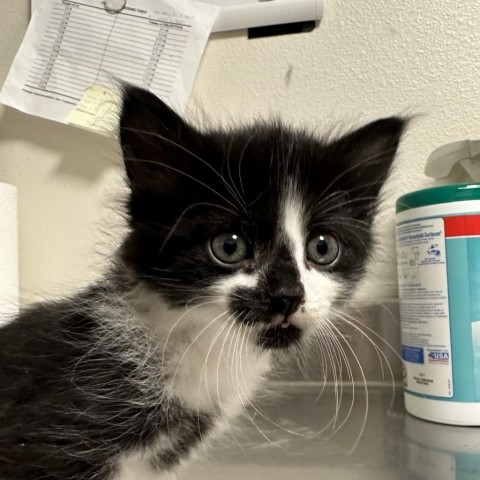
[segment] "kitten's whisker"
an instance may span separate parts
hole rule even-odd
[[[232,354],[230,358],[230,363],[229,363],[232,374],[232,378],[233,380],[232,385],[238,397],[240,406],[249,420],[253,422],[245,405],[245,399],[243,398],[238,379],[238,366],[237,355],[238,343],[244,326],[241,323],[237,328],[235,336],[235,340],[233,344]]]
[[[217,340],[226,328],[230,319],[231,319],[233,315],[230,315],[226,320],[224,324],[220,327],[214,337],[210,343],[207,353],[204,360],[200,374],[199,383],[197,391],[197,398],[200,399],[202,383],[203,378],[204,382],[205,391],[207,395],[209,401],[214,412],[217,408],[212,399],[210,394],[210,390],[208,384],[208,363],[211,352]],[[200,421],[198,421],[198,426],[199,432],[201,435]],[[200,415],[200,404],[198,404],[197,410]],[[221,410],[218,414],[222,414]]]
[[[341,366],[345,365],[347,372],[347,376],[352,382],[353,376],[352,371],[347,357],[343,348],[341,344],[333,333],[329,338],[335,351],[339,353],[338,361]],[[341,386],[339,407],[341,407],[341,403],[343,398],[343,368],[341,368],[339,373],[340,375],[340,382]],[[349,414],[353,406],[352,402],[350,409]],[[343,423],[336,428],[340,429]]]
[[[400,322],[396,315],[383,303],[381,302],[372,301],[370,303],[383,309],[387,315],[387,319],[388,318],[394,322],[396,326],[400,327]],[[388,303],[398,303],[400,299],[396,298],[394,302],[390,299],[389,299],[384,300],[390,302]]]
[[[240,398],[242,398],[242,405],[244,402],[254,410],[254,416],[251,415],[247,408],[243,408],[246,414],[252,424],[267,442],[273,446],[275,445],[272,441],[258,425],[254,420],[254,417],[258,414],[264,418],[265,418],[257,408],[253,404],[249,397],[242,388],[242,380],[245,386],[245,382],[242,376],[241,366],[242,364],[242,353],[243,345],[248,326],[244,325],[240,325],[240,335],[243,328],[244,330],[242,340],[238,337],[239,344],[236,340],[235,349],[235,376]],[[238,373],[240,368],[240,374]],[[278,447],[284,450],[282,447]]]
[[[235,318],[231,323],[231,325],[223,341],[222,346],[220,350],[219,358],[216,371],[216,388],[218,403],[220,407],[221,411],[223,411],[221,404],[221,399],[219,386],[220,370],[221,363],[224,350],[225,346],[231,331],[236,325]],[[227,374],[228,372],[228,355],[225,363],[227,367]],[[230,342],[232,341],[230,338]]]
[[[319,393],[315,399],[314,403],[318,402],[318,401],[323,394],[325,390],[327,383],[327,371],[326,366],[327,360],[325,354],[324,348],[320,340],[317,335],[313,335],[313,341],[317,347],[316,352],[322,366],[323,376],[323,382],[322,387]]]
[[[322,356],[322,363],[324,375],[324,382],[321,391],[313,401],[314,404],[318,402],[326,386],[327,382],[328,373],[328,369],[327,356],[330,361],[332,363],[331,353],[327,347],[326,349],[325,343],[326,339],[332,334],[326,330],[325,325],[321,324],[318,330],[313,337],[313,340],[318,346]],[[332,415],[332,417],[314,436],[315,438],[320,437],[332,426],[333,427],[335,420],[335,415]],[[335,377],[334,375],[334,382],[336,385]],[[334,367],[332,366],[332,373]],[[327,349],[327,352],[324,351]]]
[[[175,329],[180,323],[180,322],[184,320],[186,316],[194,310],[204,306],[216,303],[222,303],[218,301],[212,301],[194,305],[193,307],[187,308],[185,310],[182,314],[174,323],[170,329],[165,340],[161,357],[162,361],[162,365],[166,363],[166,352],[169,341],[172,334]]]
[[[342,311],[332,308],[332,311],[336,316],[338,318],[352,326],[355,329],[364,335],[370,341],[374,343],[373,340],[361,329],[363,328],[373,335],[390,349],[393,354],[400,360],[402,360],[396,349],[387,341],[380,335],[372,329],[366,325],[362,323],[354,317],[346,312]]]
[[[341,343],[335,335],[332,335],[332,340],[338,348],[345,364],[347,371],[348,377],[350,381],[352,389],[352,399],[346,416],[340,424],[336,427],[335,432],[340,431],[347,422],[350,417],[353,410],[355,399],[355,385],[354,381],[353,372],[349,361],[344,348]],[[340,337],[346,344],[349,341],[340,333]],[[326,320],[328,326],[331,322],[327,319]]]
[[[273,426],[290,434],[298,436],[304,436],[303,434],[287,429],[281,426],[263,413],[256,405],[255,401],[251,398],[248,402],[250,406],[254,409],[255,413],[265,420]],[[240,379],[248,392],[249,389],[245,380],[243,370],[243,364],[242,357],[240,357]],[[246,341],[245,346],[245,358],[248,362],[249,355],[248,354],[248,347],[251,334],[254,330],[250,327]],[[246,327],[244,335],[240,349],[242,351],[244,346],[245,334],[248,328]]]
[[[239,339],[243,325],[240,325],[236,330],[234,337],[233,350],[231,341],[230,345],[227,360],[231,373],[231,385],[233,390],[236,394],[238,398],[239,404],[245,415],[249,420],[252,424],[256,426],[253,420],[250,416],[248,411],[245,406],[243,398],[239,387],[237,367],[236,357],[237,353],[237,347]]]
[[[375,332],[371,329],[362,324],[356,320],[352,319],[348,320],[344,317],[349,315],[343,312],[333,312],[334,315],[339,319],[343,321],[351,326],[361,333],[367,340],[371,344],[375,351],[379,360],[382,370],[382,374],[384,381],[385,379],[382,357],[383,357],[389,371],[391,380],[392,387],[392,391],[391,404],[393,404],[395,395],[395,379],[391,365],[386,355],[379,347],[369,335],[365,332],[357,325],[355,323],[359,324],[366,328],[370,332],[383,341],[395,354],[400,360],[401,358],[391,345],[387,342]]]
[[[343,395],[343,385],[342,381],[343,373],[343,367],[341,358],[338,354],[337,349],[334,343],[334,336],[331,332],[329,328],[325,324],[325,329],[329,334],[325,336],[325,339],[329,349],[332,353],[333,365],[335,365],[335,390],[336,402],[335,415],[333,425],[334,430],[337,426]]]
[[[365,412],[360,432],[350,452],[350,453],[354,451],[358,445],[365,429],[368,416],[369,406],[369,400],[368,387],[365,374],[361,363],[358,357],[353,349],[350,344],[346,342],[347,347],[353,356],[360,370],[364,387],[366,405],[365,406]],[[329,319],[327,321],[331,329],[332,329],[338,334],[343,337],[337,327]]]
[[[224,303],[223,299],[219,299],[217,295],[212,294],[208,295],[206,294],[202,294],[204,295],[199,295],[191,298],[186,302],[185,307],[185,308],[190,309],[192,309],[198,306],[202,306],[213,303]],[[194,303],[201,299],[217,299],[215,300],[210,302],[206,302],[199,304]]]
[[[223,408],[219,389],[219,382],[220,368],[222,360],[223,351],[231,331],[233,327],[237,326],[236,318],[232,318],[231,325],[225,337],[220,351],[219,358],[217,365],[216,374],[216,390],[218,402],[219,407],[221,412],[225,413],[227,411]],[[227,379],[232,379],[231,370],[228,361],[224,363],[226,364],[227,385],[233,390],[233,383]],[[232,437],[236,443],[240,448],[243,452],[243,447],[239,441],[234,433],[233,429],[229,422],[227,422],[227,426],[230,432]]]
[[[340,374],[337,369],[337,357],[334,355],[330,341],[331,333],[329,329],[327,329],[325,325],[321,325],[320,328],[323,334],[321,338],[324,343],[330,363],[331,368],[334,380],[334,386],[335,404],[336,406],[335,411],[335,415],[333,419],[333,425],[335,425],[338,414],[340,401],[339,399],[338,380]]]
[[[170,382],[173,388],[176,377],[179,371],[181,365],[186,356],[192,347],[205,331],[209,328],[216,322],[224,315],[229,311],[225,311],[218,315],[212,320],[204,327],[200,331],[193,339],[185,350],[177,366],[173,376]]]

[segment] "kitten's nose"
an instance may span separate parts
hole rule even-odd
[[[298,310],[299,306],[304,302],[305,293],[302,285],[298,284],[291,287],[278,290],[275,294],[271,296],[270,305],[273,314],[281,314],[286,317]]]

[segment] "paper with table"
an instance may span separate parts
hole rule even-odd
[[[101,0],[43,0],[34,4],[29,28],[0,94],[0,102],[25,112],[64,123],[72,123],[101,130],[109,130],[113,125],[118,108],[118,84],[122,81],[148,88],[181,113],[185,110],[203,52],[217,14],[217,7],[190,0],[128,0],[125,8],[116,13],[107,11]]]

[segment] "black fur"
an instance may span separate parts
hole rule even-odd
[[[171,399],[166,403],[159,395],[156,403],[145,402],[143,391],[132,382],[133,371],[139,367],[133,361],[129,363],[113,343],[108,350],[94,343],[99,340],[97,320],[90,315],[91,302],[106,295],[118,294],[96,287],[67,301],[41,305],[25,311],[17,321],[2,328],[0,338],[0,383],[1,387],[0,408],[0,479],[5,480],[106,480],[116,472],[116,461],[121,454],[135,448],[151,446],[160,433],[175,430],[183,433],[174,440],[173,447],[154,460],[155,464],[165,469],[175,466],[212,426],[212,420],[206,415],[190,412]]]
[[[341,245],[341,253],[335,263],[324,268],[308,262],[308,268],[319,268],[352,281],[361,276],[371,241],[370,225],[377,196],[391,163],[405,122],[399,118],[382,119],[329,144],[310,134],[285,128],[281,123],[260,123],[235,130],[200,132],[185,123],[172,110],[148,92],[128,86],[121,117],[120,136],[131,193],[127,207],[131,229],[105,281],[65,301],[44,303],[25,310],[14,322],[0,329],[0,480],[109,480],[115,474],[119,457],[126,452],[151,446],[161,432],[170,436],[173,444],[152,456],[152,465],[159,469],[173,468],[216,423],[208,413],[188,410],[179,399],[163,397],[160,389],[164,373],[159,359],[147,359],[156,373],[150,380],[152,392],[145,392],[145,384],[137,381],[141,350],[125,353],[125,349],[141,349],[141,342],[116,340],[114,319],[102,312],[118,311],[117,300],[142,283],[162,296],[171,306],[185,306],[210,286],[212,281],[240,270],[251,274],[262,268],[263,278],[255,290],[239,290],[229,305],[243,323],[266,323],[257,341],[266,348],[285,348],[301,339],[300,329],[267,327],[274,314],[287,316],[301,305],[304,294],[295,264],[283,242],[275,240],[279,213],[278,199],[286,179],[295,177],[301,187],[309,214],[309,235],[332,233]],[[248,242],[246,259],[232,267],[212,259],[211,238],[224,232],[240,233]]]

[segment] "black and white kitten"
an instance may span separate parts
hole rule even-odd
[[[260,123],[229,131],[220,130],[201,132],[186,123],[155,96],[139,88],[127,87],[120,122],[120,137],[130,189],[128,204],[129,232],[103,281],[65,300],[36,305],[24,311],[16,320],[0,329],[0,476],[1,480],[149,480],[175,469],[202,442],[220,430],[249,403],[283,355],[291,355],[308,343],[332,316],[347,307],[364,269],[371,243],[370,227],[378,193],[387,175],[405,123],[401,118],[384,118],[330,142],[276,123]]]

